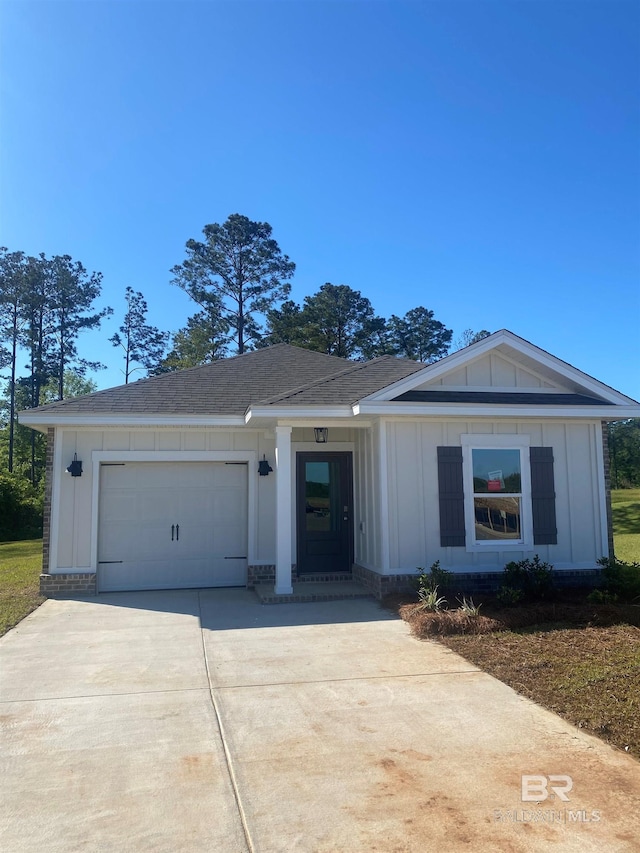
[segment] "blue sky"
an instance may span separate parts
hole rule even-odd
[[[154,2],[4,2],[1,12],[0,107],[0,244],[29,253],[67,254],[104,274],[103,303],[115,308],[114,318],[80,342],[81,354],[110,364],[95,377],[102,388],[123,382],[118,353],[107,341],[122,317],[126,285],[143,292],[150,306],[149,320],[165,330],[177,330],[196,309],[170,281],[170,268],[184,259],[184,244],[210,222],[222,222],[234,211],[271,224],[281,249],[297,263],[292,295],[298,302],[328,281],[360,290],[384,317],[424,304],[458,337],[464,329],[507,328],[638,400],[640,391],[640,5],[634,0],[388,2]]]

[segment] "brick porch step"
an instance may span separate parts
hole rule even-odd
[[[293,580],[294,584],[299,583],[347,583],[353,582],[353,576],[350,570],[341,572],[307,573],[294,576]]]
[[[356,582],[310,582],[306,581],[302,583],[293,582],[293,595],[276,595],[273,584],[260,584],[255,586],[255,592],[262,604],[296,603],[330,601],[373,597],[372,593]]]

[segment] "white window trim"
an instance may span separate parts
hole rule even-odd
[[[520,551],[533,549],[533,532],[529,446],[530,448],[530,436],[514,434],[465,434],[460,437],[463,450],[463,471],[466,548],[467,552],[478,553],[510,551]],[[491,540],[475,541],[475,522],[472,450],[486,448],[519,449],[521,458],[521,528],[522,538],[517,541],[502,541],[498,544]]]

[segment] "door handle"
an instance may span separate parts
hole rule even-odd
[[[179,524],[176,524],[176,541],[179,541]]]
[[[171,541],[174,541],[174,533],[175,527],[172,523],[171,528]]]

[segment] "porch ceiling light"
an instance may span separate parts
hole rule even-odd
[[[317,443],[327,443],[328,439],[328,428],[324,427],[314,427],[315,441]]]

